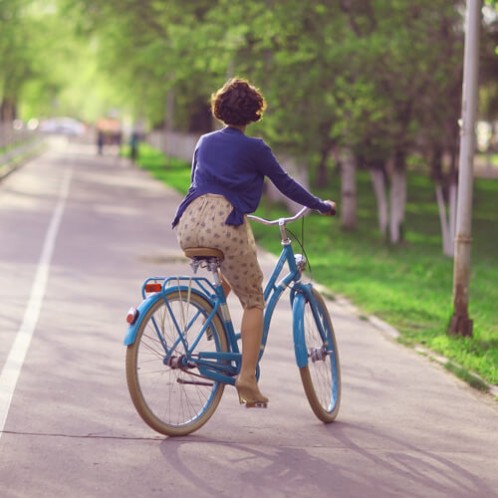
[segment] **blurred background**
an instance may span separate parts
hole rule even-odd
[[[268,113],[258,129],[273,144],[297,156],[306,158],[311,168],[318,168],[319,181],[326,174],[325,165],[332,151],[347,147],[362,164],[376,168],[391,159],[399,166],[415,161],[425,161],[437,176],[454,161],[457,151],[461,105],[465,2],[441,0],[370,0],[254,0],[250,2],[222,0],[105,0],[0,0],[0,120],[25,127],[78,135],[84,126],[95,126],[100,119],[119,119],[126,128],[163,129],[199,133],[212,129],[208,96],[230,76],[238,75],[249,78],[262,89],[269,103]],[[478,144],[481,151],[497,150],[498,80],[498,16],[492,2],[485,3],[482,10]]]
[[[61,135],[94,144],[99,154],[107,147],[131,147],[133,160],[139,160],[134,146],[142,142],[140,157],[144,162],[152,149],[185,162],[177,167],[160,159],[166,181],[188,185],[188,164],[197,136],[218,126],[210,116],[210,95],[233,75],[248,78],[262,90],[269,104],[264,119],[248,131],[266,139],[290,173],[319,194],[339,200],[340,231],[320,249],[327,255],[333,245],[339,266],[322,277],[366,309],[387,319],[413,340],[451,356],[458,347],[444,336],[451,310],[451,260],[454,254],[465,33],[466,1],[449,0],[188,0],[0,0],[0,150],[33,134]],[[474,168],[477,181],[474,209],[473,311],[475,340],[457,360],[498,384],[498,329],[495,307],[498,272],[496,196],[498,192],[498,12],[495,0],[484,0],[480,11],[478,97]],[[316,268],[328,272],[330,260],[316,263]]]
[[[209,95],[230,76],[247,77],[260,87],[269,102],[268,112],[256,132],[291,158],[288,167],[303,180],[311,174],[317,187],[326,185],[330,168],[342,163],[345,188],[350,190],[354,175],[351,164],[371,171],[374,189],[380,202],[379,223],[394,244],[402,240],[404,173],[410,166],[425,169],[435,183],[441,210],[444,202],[451,204],[452,190],[456,185],[461,109],[465,8],[465,1],[351,0],[255,0],[250,2],[223,0],[105,0],[0,0],[0,120],[3,125],[3,143],[9,140],[11,125],[17,130],[33,130],[79,136],[90,130],[96,139],[119,144],[133,135],[162,131],[149,140],[170,154],[165,132],[199,135],[216,127],[209,113]],[[498,29],[498,17],[494,0],[483,2],[480,51],[478,149],[482,154],[478,162],[492,174],[492,153],[498,152]],[[400,219],[389,218],[384,190],[389,176]],[[356,225],[354,210],[347,201],[343,205],[343,225],[352,229]],[[450,226],[443,251],[451,255]],[[187,152],[178,154],[187,160],[193,138],[183,147]]]

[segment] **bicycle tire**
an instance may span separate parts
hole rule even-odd
[[[126,358],[126,375],[129,392],[135,408],[146,424],[159,433],[169,436],[183,436],[198,430],[212,417],[221,399],[225,385],[199,376],[198,370],[191,368],[172,368],[163,362],[166,352],[170,352],[178,335],[171,318],[172,311],[179,324],[189,323],[198,312],[197,318],[189,329],[187,339],[198,334],[205,320],[212,310],[212,304],[198,292],[171,288],[166,294],[158,295],[157,300],[143,318],[137,332],[136,341],[127,347]],[[209,329],[203,335],[193,355],[203,351],[227,352],[227,342],[224,327],[216,314]],[[178,357],[185,352],[182,342],[174,349]],[[166,305],[167,300],[170,310]]]
[[[340,367],[337,343],[330,315],[323,298],[316,289],[312,289],[312,299],[306,298],[303,311],[304,315],[302,323],[304,327],[303,333],[308,359],[307,365],[299,369],[302,383],[309,403],[315,415],[326,424],[334,421],[339,411],[341,396],[341,384]],[[317,324],[319,320],[323,326],[323,334]]]

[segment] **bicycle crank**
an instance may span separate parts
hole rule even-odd
[[[177,383],[185,385],[199,385],[204,386],[211,387],[215,384],[211,382],[195,381],[190,381],[179,378],[177,379]]]

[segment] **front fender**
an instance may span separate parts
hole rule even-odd
[[[138,311],[138,317],[134,323],[129,326],[125,334],[124,343],[125,346],[130,346],[135,342],[136,336],[140,325],[142,321],[151,307],[161,298],[161,293],[157,293],[150,296],[143,300],[137,309]]]
[[[304,317],[305,305],[311,293],[311,286],[307,284],[305,285],[301,285],[295,294],[292,302],[293,324],[293,333],[294,347],[296,362],[300,369],[308,365],[308,354],[304,334]]]

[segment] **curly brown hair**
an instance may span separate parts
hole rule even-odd
[[[212,115],[227,125],[244,126],[250,123],[260,120],[266,108],[266,102],[262,94],[259,89],[250,84],[247,80],[239,78],[232,78],[211,96],[211,105]]]

